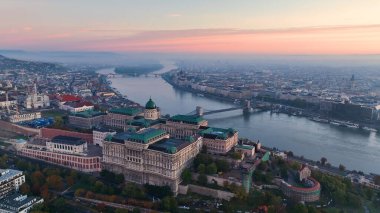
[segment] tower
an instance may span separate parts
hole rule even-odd
[[[38,93],[37,88],[36,80],[34,81],[33,94],[36,95]]]
[[[355,85],[355,77],[353,73],[350,80],[350,86],[349,84],[351,90],[352,89],[353,89]]]
[[[155,120],[159,119],[160,115],[159,109],[158,108],[152,99],[150,98],[146,104],[145,107],[144,114],[144,118],[148,120]]]

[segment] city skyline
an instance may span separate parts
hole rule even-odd
[[[25,1],[9,1],[5,0],[0,9],[0,19],[4,21],[0,29],[0,49],[19,49],[37,51],[92,51],[137,52],[192,53],[222,53],[285,54],[379,54],[380,42],[380,16],[376,15],[380,7],[380,3],[375,1],[362,2],[356,1],[304,1],[300,2],[294,0],[283,2],[242,1],[238,3],[230,1],[207,2],[198,1],[162,2],[158,5],[151,1],[141,1],[137,2],[125,1],[83,1],[79,2],[67,1],[36,1],[32,3]]]

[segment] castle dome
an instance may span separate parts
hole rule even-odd
[[[150,98],[148,102],[146,103],[145,108],[146,109],[156,109],[157,108],[156,105],[152,99]]]

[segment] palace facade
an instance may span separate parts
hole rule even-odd
[[[57,136],[51,139],[43,138],[34,138],[24,144],[20,144],[19,143],[17,153],[22,156],[44,161],[61,166],[70,168],[84,172],[97,172],[101,171],[101,147],[91,144],[87,144],[87,142],[80,138],[73,137],[67,136]]]
[[[163,130],[151,128],[147,128],[137,132],[129,132],[119,133],[106,139],[103,143],[103,168],[118,173],[124,174],[126,181],[134,182],[139,184],[143,184],[147,183],[152,185],[165,186],[170,186],[175,195],[178,190],[178,185],[181,181],[180,176],[184,168],[186,168],[200,151],[202,146],[202,137],[195,138],[190,137],[185,140],[170,138],[169,134]]]

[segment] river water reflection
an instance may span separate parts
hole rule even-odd
[[[322,157],[326,157],[331,164],[336,165],[343,164],[349,169],[353,169],[368,172],[380,173],[380,142],[379,133],[369,132],[362,130],[355,130],[311,121],[306,118],[291,116],[284,114],[272,114],[268,112],[255,113],[248,116],[243,116],[243,112],[238,110],[205,116],[209,121],[209,125],[228,128],[233,127],[239,131],[239,136],[257,140],[258,138],[265,146],[274,147],[285,150],[291,150],[297,155],[301,155],[314,160],[318,160]],[[168,114],[172,115],[181,113],[184,114],[194,111],[197,105],[210,110],[228,108],[234,105],[233,104],[211,99],[187,92],[182,91],[174,88],[160,77],[150,76],[141,76],[139,77],[119,77],[110,79],[113,87],[133,101],[144,105],[150,96],[161,109],[163,115]],[[106,73],[113,70],[103,70],[99,73]],[[169,63],[164,69],[168,70],[168,66],[174,67]]]

